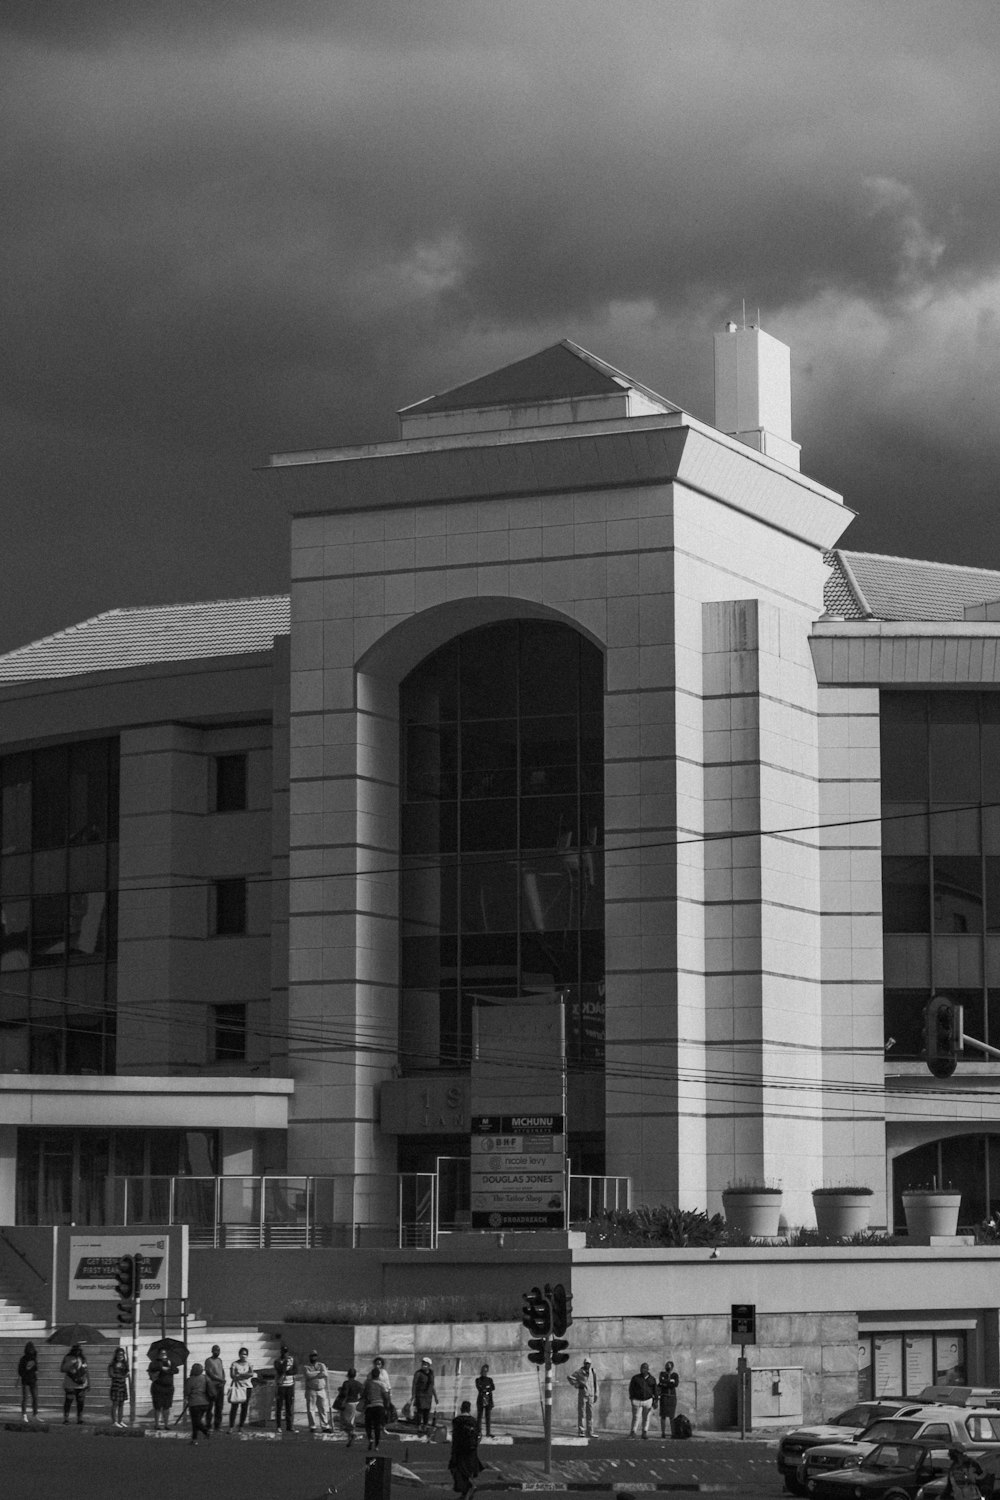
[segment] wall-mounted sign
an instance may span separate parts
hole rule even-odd
[[[141,1290],[143,1297],[166,1297],[168,1293],[169,1241],[164,1237],[128,1233],[114,1234],[71,1235],[69,1243],[69,1274],[68,1297],[72,1300],[114,1301],[117,1297],[116,1272],[119,1258],[126,1254],[140,1256]]]
[[[511,1115],[478,1115],[471,1121],[471,1212],[473,1229],[516,1229],[563,1228],[566,1222],[565,1183],[566,1152],[565,1121],[563,1114],[519,1114]]]

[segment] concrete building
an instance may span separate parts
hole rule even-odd
[[[781,1184],[787,1224],[812,1223],[811,1188],[851,1180],[874,1189],[873,1224],[893,1223],[903,1185],[937,1176],[962,1186],[966,1219],[983,1218],[997,1200],[995,1065],[969,1052],[953,1079],[931,1078],[920,1059],[923,1004],[936,989],[962,998],[968,1035],[1000,1042],[1000,658],[1000,573],[836,550],[853,516],[840,497],[801,472],[791,422],[788,350],[756,327],[716,335],[717,427],[699,421],[568,341],[402,411],[395,442],[271,457],[270,482],[290,514],[292,598],[112,612],[0,658],[2,982],[0,1042],[0,1223],[151,1222],[185,1212],[213,1236],[310,1224],[355,1240],[367,1225],[394,1230],[406,1191],[434,1179],[440,1222],[460,1227],[467,1205],[473,1016],[486,1004],[521,1004],[524,1068],[534,1059],[531,1005],[565,1007],[568,1147],[575,1177],[629,1179],[633,1201],[718,1209],[727,1184],[760,1177]]]

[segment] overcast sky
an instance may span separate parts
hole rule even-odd
[[[805,473],[838,490],[859,514],[843,545],[1000,568],[1000,56],[1000,6],[983,0],[390,0],[4,0],[0,12],[0,90],[3,509],[0,650],[113,606],[280,590],[286,587],[287,521],[256,462],[264,452],[393,438],[396,408],[569,336],[703,419],[712,421],[712,333],[745,302],[765,328],[792,345],[794,430]]]

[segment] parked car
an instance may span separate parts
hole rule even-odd
[[[1000,1411],[939,1406],[931,1404],[902,1412],[891,1418],[875,1421],[854,1440],[819,1444],[806,1450],[795,1476],[800,1493],[805,1493],[811,1480],[820,1474],[858,1466],[865,1455],[881,1442],[909,1442],[944,1448],[956,1446],[977,1451],[981,1448],[1000,1450]]]
[[[945,1474],[950,1464],[947,1449],[906,1442],[884,1442],[873,1447],[856,1467],[819,1474],[808,1481],[807,1492],[812,1500],[887,1500],[914,1500],[919,1490],[935,1476]]]
[[[984,1473],[976,1479],[982,1495],[988,1500],[994,1493],[997,1482],[1000,1477],[1000,1451],[979,1450],[969,1449],[970,1453],[977,1461]],[[918,1491],[917,1500],[937,1500],[945,1493],[947,1478],[942,1474],[931,1480]]]
[[[882,1399],[860,1402],[842,1412],[827,1423],[799,1427],[788,1433],[779,1441],[776,1460],[778,1470],[784,1479],[786,1487],[793,1493],[802,1493],[795,1476],[805,1451],[819,1444],[858,1435],[877,1420],[920,1409],[920,1403],[900,1397],[883,1397]]]

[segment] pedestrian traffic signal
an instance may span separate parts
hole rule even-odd
[[[550,1304],[542,1289],[536,1285],[524,1294],[522,1317],[523,1325],[534,1335],[544,1335],[550,1331]]]
[[[544,1337],[536,1337],[528,1340],[529,1350],[528,1357],[529,1361],[538,1365],[545,1365],[545,1345],[546,1341]]]
[[[545,1289],[550,1292],[552,1304],[552,1332],[559,1336],[563,1335],[572,1323],[572,1293],[565,1288],[563,1284],[559,1283]]]
[[[930,1072],[937,1077],[948,1077],[955,1072],[964,1037],[963,1007],[944,995],[934,995],[926,1005],[924,1020],[924,1057]]]
[[[131,1299],[135,1294],[136,1289],[135,1285],[136,1275],[135,1257],[131,1255],[123,1255],[118,1259],[116,1267],[115,1287],[117,1298],[124,1300]]]
[[[561,1364],[569,1360],[568,1345],[568,1340],[554,1337],[551,1341],[551,1359],[553,1364]]]
[[[134,1319],[135,1305],[131,1300],[120,1300],[117,1305],[117,1322],[122,1326],[131,1327]]]

